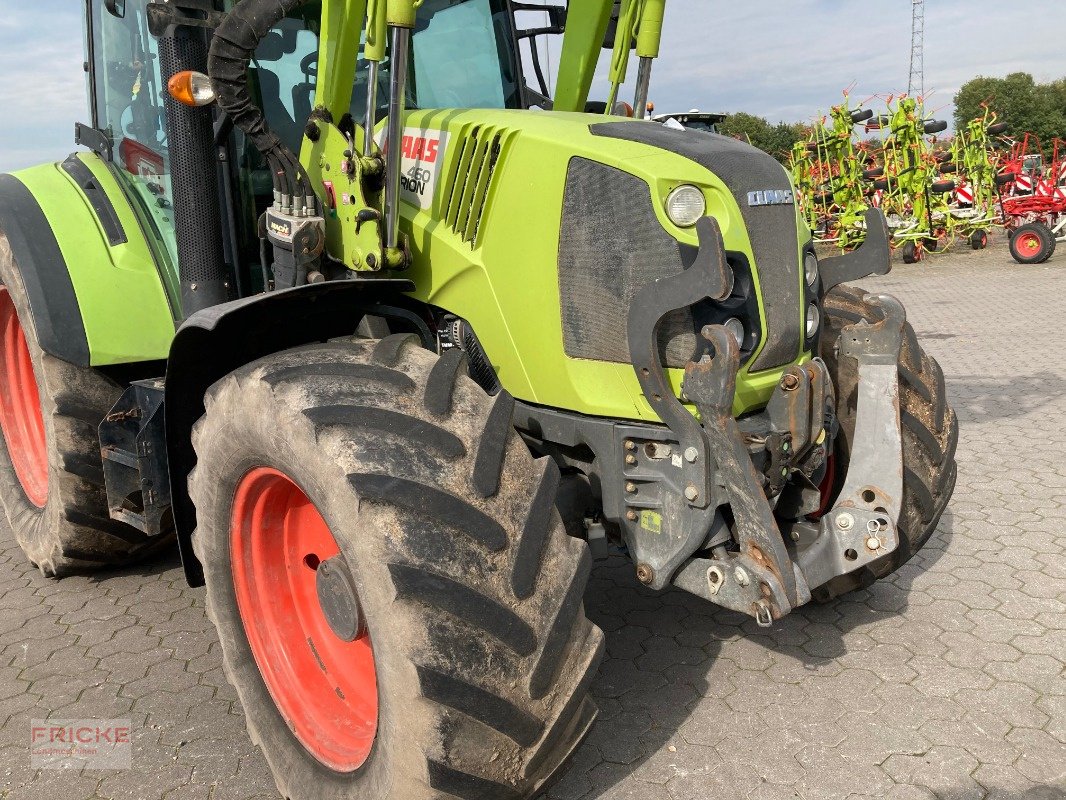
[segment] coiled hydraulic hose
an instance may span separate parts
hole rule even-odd
[[[308,0],[240,0],[216,30],[210,46],[208,61],[208,73],[212,81],[219,106],[265,158],[271,171],[275,195],[283,207],[291,207],[293,213],[300,213],[299,202],[315,205],[309,178],[296,156],[269,127],[262,110],[253,102],[248,83],[248,68],[258,45],[285,16]]]

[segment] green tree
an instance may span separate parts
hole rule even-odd
[[[983,114],[982,104],[986,102],[1009,127],[1008,132],[1018,138],[1027,131],[1037,135],[1044,144],[1056,137],[1066,138],[1066,78],[1046,84],[1037,84],[1030,73],[1016,72],[1001,78],[979,76],[964,84],[955,96],[955,128],[959,129],[972,119]]]
[[[718,127],[720,133],[747,141],[754,146],[772,155],[782,162],[786,162],[793,143],[806,136],[806,128],[802,124],[780,122],[772,126],[765,118],[743,112],[738,112],[729,115]]]

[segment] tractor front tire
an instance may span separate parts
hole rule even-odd
[[[869,585],[893,572],[908,561],[927,541],[934,531],[953,492],[957,474],[955,456],[958,439],[958,421],[948,402],[943,372],[939,364],[922,349],[910,324],[905,322],[898,368],[902,438],[903,488],[899,526],[900,540],[897,549],[888,556],[860,570],[836,578],[814,592],[816,598],[823,601]],[[865,290],[841,284],[827,294],[824,303],[826,326],[821,339],[821,355],[832,376],[837,394],[837,412],[841,427],[834,451],[836,483],[833,492],[839,492],[847,471],[854,432],[858,385],[857,363],[851,358],[838,358],[835,345],[844,327],[864,321],[874,325],[883,318],[879,307],[865,300]]]
[[[75,366],[44,352],[38,343],[21,274],[6,237],[0,234],[0,453],[0,502],[6,521],[29,560],[49,577],[121,565],[142,559],[172,545],[172,536],[148,537],[132,527],[109,518],[97,429],[122,392],[119,386],[95,369]]]
[[[239,693],[252,739],[262,749],[282,794],[292,800],[433,800],[443,798],[524,800],[540,790],[579,744],[597,715],[588,691],[603,652],[603,633],[584,617],[582,595],[591,566],[588,545],[567,535],[554,503],[560,473],[552,459],[534,459],[512,427],[513,399],[504,391],[491,398],[468,376],[459,350],[439,357],[421,348],[416,337],[400,334],[380,340],[341,340],[284,351],[244,366],[212,386],[193,436],[198,462],[188,482],[198,515],[192,544],[205,569],[208,614],[218,629],[226,674]]]

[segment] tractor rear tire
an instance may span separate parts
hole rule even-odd
[[[6,237],[0,234],[0,453],[0,502],[6,521],[29,560],[46,576],[56,577],[126,564],[148,557],[172,545],[172,535],[148,537],[132,527],[109,518],[97,428],[122,393],[120,387],[96,369],[75,366],[44,352],[38,343],[21,274]]]
[[[1042,263],[1049,259],[1055,250],[1056,244],[1055,237],[1047,226],[1042,223],[1027,223],[1016,228],[1010,238],[1009,247],[1011,255],[1019,264],[1037,264]]]
[[[205,570],[208,614],[218,629],[226,673],[242,702],[251,738],[263,751],[282,794],[292,800],[432,800],[443,798],[524,800],[540,790],[577,747],[598,714],[587,693],[604,651],[603,633],[585,618],[582,599],[592,560],[586,543],[568,536],[554,503],[560,472],[551,458],[534,459],[512,427],[513,399],[504,391],[491,398],[466,373],[465,358],[456,349],[439,358],[407,334],[376,340],[339,340],[277,353],[240,368],[212,386],[193,436],[198,461],[188,483],[198,514],[193,544]],[[361,631],[354,642],[323,626],[332,606],[322,599],[322,570],[338,557],[350,568],[344,632]],[[277,559],[284,578],[260,595],[247,574],[256,567],[248,548],[268,567]],[[282,490],[263,515],[246,502],[258,482]],[[318,518],[275,536],[279,508],[292,509],[296,520]],[[305,664],[301,674],[277,668],[277,664]],[[343,648],[361,643],[363,656]],[[349,736],[361,724],[358,742]]]
[[[922,349],[910,323],[905,323],[898,367],[903,454],[903,492],[899,523],[900,543],[892,554],[858,571],[837,577],[814,592],[817,599],[824,601],[869,585],[900,568],[926,543],[934,531],[953,492],[957,475],[955,456],[958,439],[958,421],[948,402],[943,372],[939,364]],[[843,328],[864,320],[873,325],[883,319],[879,308],[865,300],[865,290],[847,285],[840,285],[828,293],[825,300],[826,327],[821,339],[821,353],[836,386],[837,408],[841,429],[835,445],[836,493],[840,490],[850,461],[851,444],[854,434],[858,386],[857,363],[852,359],[838,359],[835,346]]]

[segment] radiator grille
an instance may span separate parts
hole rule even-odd
[[[476,127],[460,137],[459,152],[445,194],[445,222],[461,239],[473,248],[480,244],[478,233],[495,172],[499,164],[504,147],[510,132],[496,128]]]
[[[663,227],[656,216],[648,183],[628,173],[582,158],[572,158],[568,169],[559,247],[560,298],[565,350],[570,357],[625,363],[631,362],[627,337],[627,319],[634,295],[648,283],[684,270],[678,243]],[[683,367],[695,352],[697,341],[692,315],[686,308],[667,314],[659,328],[660,358],[669,367]]]

